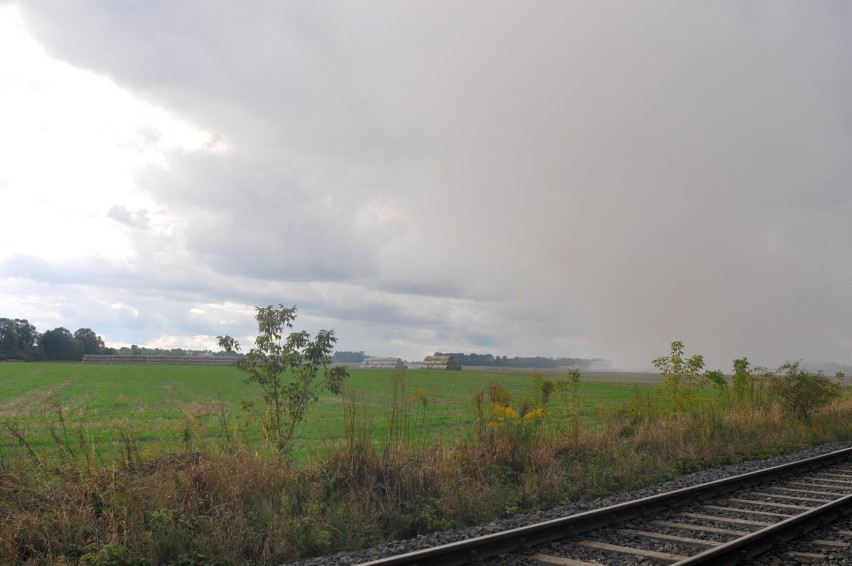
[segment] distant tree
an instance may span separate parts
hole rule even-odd
[[[139,346],[135,344],[131,346],[123,346],[119,348],[114,348],[106,347],[104,353],[107,354],[112,354],[142,356],[165,356],[184,357],[207,356],[223,356],[228,355],[225,351],[214,352],[210,350],[197,350],[177,348],[166,348]]]
[[[331,354],[336,340],[333,331],[320,330],[312,342],[307,331],[291,332],[285,336],[285,329],[292,329],[296,314],[296,307],[288,308],[280,304],[276,306],[258,307],[256,317],[259,334],[255,340],[255,347],[236,361],[236,367],[247,374],[246,383],[255,383],[262,388],[267,409],[263,420],[265,432],[276,438],[279,452],[284,452],[293,436],[296,425],[303,420],[307,407],[317,401],[320,390],[327,389],[336,394],[340,394],[343,379],[349,375],[344,367],[331,367]],[[233,338],[227,335],[218,337],[219,346],[229,353],[240,353],[240,344]],[[318,379],[322,370],[322,379]]]
[[[437,355],[452,355],[461,366],[480,366],[547,369],[555,369],[569,367],[587,368],[591,366],[591,359],[561,357],[555,358],[536,356],[538,357],[519,357],[495,356],[491,354],[461,353],[448,353],[436,352]]]
[[[0,359],[15,359],[32,360],[37,340],[39,335],[35,326],[31,324],[25,319],[14,319],[0,318]]]
[[[332,361],[336,363],[360,363],[364,361],[365,355],[365,351],[335,351],[332,357]]]
[[[62,327],[47,331],[40,336],[38,342],[38,350],[39,358],[48,361],[78,361],[82,359],[83,353],[83,347],[81,343],[74,338],[70,331]]]
[[[83,350],[83,354],[101,354],[105,352],[106,348],[103,339],[92,330],[88,328],[81,328],[74,333],[74,337],[82,346]]]

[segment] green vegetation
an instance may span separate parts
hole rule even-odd
[[[297,425],[304,420],[306,411],[310,405],[318,401],[320,392],[324,389],[335,394],[340,394],[343,380],[349,375],[345,367],[331,367],[331,353],[336,340],[333,331],[320,330],[312,342],[307,331],[291,332],[284,338],[285,327],[291,329],[296,316],[296,307],[287,308],[280,304],[276,306],[258,307],[256,316],[259,334],[255,340],[255,347],[236,360],[236,367],[248,376],[245,380],[246,384],[256,383],[263,391],[263,398],[267,408],[263,415],[260,431],[268,437],[273,436],[279,452],[283,452],[289,445]],[[241,352],[239,343],[230,336],[219,336],[219,344],[229,355]],[[322,380],[317,380],[322,369]],[[286,373],[289,379],[282,379]]]
[[[221,355],[207,350],[186,350],[178,348],[172,349],[142,347],[134,345],[115,348],[106,346],[102,338],[89,328],[81,328],[72,333],[67,329],[60,327],[40,333],[27,319],[11,319],[0,317],[0,361],[8,360],[39,361],[80,361],[85,354],[106,355],[118,354],[125,355],[163,355],[176,356]]]
[[[769,390],[784,410],[796,418],[808,418],[814,411],[839,399],[843,396],[843,386],[839,383],[832,382],[829,378],[819,373],[809,372],[801,366],[800,362],[789,362],[782,365],[770,381]]]
[[[283,466],[276,441],[258,434],[262,424],[250,403],[262,403],[263,390],[242,382],[238,368],[201,366],[110,366],[74,364],[0,363],[0,563],[113,565],[274,564],[456,526],[462,526],[650,484],[705,467],[782,453],[825,442],[852,440],[852,398],[849,387],[789,363],[773,374],[737,359],[730,389],[709,375],[703,385],[703,364],[682,355],[683,345],[676,342],[655,383],[593,382],[577,371],[539,375],[476,371],[455,372],[352,370],[340,397],[324,390],[307,409],[293,439],[293,461]],[[799,397],[801,383],[819,387],[804,409],[787,401]]]
[[[704,371],[704,357],[698,354],[686,358],[684,354],[684,343],[677,341],[671,343],[671,352],[669,356],[664,356],[656,359],[652,362],[655,367],[659,369],[665,381],[663,392],[667,397],[666,401],[672,411],[686,410],[697,403],[699,392],[704,389],[706,385],[711,384],[720,390],[725,390],[727,384],[721,371]]]
[[[10,319],[0,317],[0,361],[6,360],[77,361],[81,360],[85,354],[100,354],[108,352],[101,337],[89,328],[81,328],[73,333],[62,327],[39,333],[36,328],[25,319]]]
[[[0,363],[0,423],[15,422],[25,430],[36,451],[54,443],[41,423],[50,399],[59,399],[70,422],[83,429],[86,439],[97,446],[103,458],[108,459],[122,451],[118,431],[124,430],[133,435],[139,448],[183,443],[188,435],[196,445],[213,444],[226,440],[221,416],[232,440],[235,434],[248,442],[252,449],[264,451],[265,443],[260,434],[260,420],[255,409],[245,410],[244,406],[263,406],[262,391],[243,382],[243,375],[236,368],[224,366],[114,365],[68,363]],[[441,372],[421,370],[405,370],[405,383],[410,395],[418,396],[428,409],[429,425],[423,444],[439,439],[466,440],[477,425],[471,400],[474,394],[498,380],[516,397],[535,396],[535,386],[528,373],[485,371]],[[304,425],[295,429],[291,457],[300,460],[324,456],[344,439],[343,399],[327,391],[320,392],[318,402],[307,409]],[[388,434],[389,411],[393,401],[396,370],[353,368],[346,382],[347,395],[365,407],[376,437]],[[607,381],[581,383],[579,412],[584,422],[602,423],[605,408],[625,403],[638,391],[651,390],[652,382],[619,381],[617,374]],[[0,453],[18,443],[0,435]]]

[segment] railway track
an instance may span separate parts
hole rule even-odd
[[[852,447],[815,457],[523,527],[364,563],[368,566],[489,564],[585,566],[595,564],[739,564],[793,540],[799,540],[830,522],[852,516]],[[827,535],[811,536],[808,542],[795,545],[798,550],[788,550],[779,563],[804,563],[824,560],[836,564],[852,556],[852,532],[840,526]]]

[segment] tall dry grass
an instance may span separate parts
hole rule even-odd
[[[73,425],[53,414],[55,450],[38,452],[29,447],[23,421],[3,423],[6,448],[0,457],[0,564],[179,564],[274,564],[456,526],[462,526],[650,484],[700,468],[782,453],[825,442],[852,440],[852,399],[843,400],[817,411],[806,420],[791,419],[772,405],[745,404],[723,410],[707,407],[688,413],[668,413],[645,399],[607,415],[602,426],[592,428],[570,413],[551,412],[565,421],[563,426],[501,428],[484,423],[467,443],[423,443],[428,405],[400,381],[380,432],[365,403],[350,395],[345,399],[346,436],[330,457],[298,465],[272,455],[255,453],[233,436],[220,445],[197,445],[188,438],[184,444],[140,451],[126,429],[115,434],[124,449],[122,458],[105,462],[90,445],[76,441]],[[483,398],[478,399],[482,418],[489,419]]]

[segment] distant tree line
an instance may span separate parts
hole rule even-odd
[[[72,334],[67,328],[60,327],[40,333],[27,319],[16,319],[0,318],[0,360],[47,361],[80,361],[85,354],[100,354],[109,353],[101,337],[89,328],[80,328]]]
[[[113,355],[117,354],[126,355],[207,356],[223,356],[228,354],[222,351],[151,348],[134,345],[120,348],[107,347],[101,337],[90,328],[81,328],[72,333],[64,327],[60,327],[40,333],[35,326],[24,319],[0,318],[0,361],[12,360],[33,361],[80,361],[85,354]]]
[[[562,357],[554,358],[537,356],[533,357],[511,357],[488,354],[445,353],[437,352],[438,355],[452,355],[456,362],[464,366],[481,366],[515,368],[556,369],[565,367],[588,368],[592,365],[592,359]]]
[[[365,356],[365,351],[337,351],[333,353],[332,360],[333,363],[363,363]]]
[[[589,359],[561,357],[557,358],[541,357],[518,357],[496,356],[492,354],[482,354],[446,353],[436,352],[437,355],[452,355],[457,362],[463,366],[478,366],[518,368],[555,369],[566,367],[589,368],[594,360]],[[364,351],[338,351],[333,354],[332,361],[336,363],[347,363],[351,364],[363,362],[366,356]]]
[[[214,356],[227,356],[224,351],[153,348],[134,345],[117,348],[105,346],[103,339],[90,328],[81,328],[72,333],[63,326],[41,333],[25,319],[0,318],[0,360],[47,361],[79,361],[87,354],[113,355]],[[564,367],[589,368],[593,360],[580,358],[518,357],[497,356],[490,354],[478,354],[450,353],[461,366],[486,366],[495,367],[553,369]],[[365,351],[336,351],[331,358],[334,363],[362,364],[366,356]]]
[[[176,348],[169,349],[165,348],[148,347],[135,345],[125,346],[118,348],[110,348],[108,354],[151,356],[175,356],[180,357],[203,356],[226,356],[230,357],[231,355],[224,351],[199,350]]]

